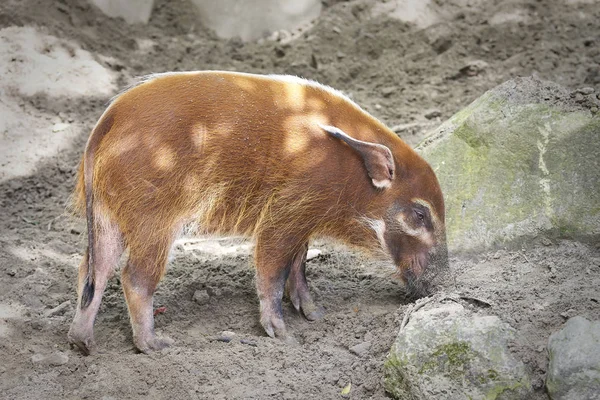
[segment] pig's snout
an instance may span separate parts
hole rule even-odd
[[[404,265],[400,267],[402,279],[406,285],[410,296],[418,297],[424,297],[431,294],[432,286],[439,274],[449,269],[448,252],[446,243],[444,243],[432,248],[428,251],[419,252],[412,256]]]

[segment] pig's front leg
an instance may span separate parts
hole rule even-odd
[[[304,243],[300,251],[296,254],[291,262],[289,274],[287,282],[287,292],[290,300],[298,312],[300,309],[308,320],[314,321],[322,318],[324,313],[322,307],[317,306],[313,300],[308,287],[305,273],[306,263],[306,259],[308,248],[308,243]]]
[[[287,339],[288,337],[283,317],[282,306],[282,300],[287,279],[295,260],[303,260],[305,256],[299,256],[299,253],[305,254],[306,248],[303,240],[298,245],[298,241],[291,238],[283,238],[274,230],[269,234],[265,231],[257,238],[255,252],[256,276],[257,291],[260,304],[260,321],[267,334],[272,337]]]

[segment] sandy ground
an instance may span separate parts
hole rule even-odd
[[[176,340],[174,347],[147,357],[134,351],[118,274],[110,282],[96,326],[98,354],[86,357],[70,349],[65,338],[74,311],[76,270],[85,246],[84,225],[65,211],[85,139],[111,95],[138,75],[169,70],[218,69],[301,75],[339,88],[393,128],[410,144],[416,144],[425,133],[484,92],[511,77],[535,74],[573,89],[588,86],[600,91],[600,2],[565,0],[528,1],[456,0],[416,12],[414,24],[394,19],[393,2],[328,0],[316,27],[287,44],[266,40],[252,44],[219,40],[198,25],[188,2],[159,0],[149,26],[127,26],[121,21],[106,18],[82,0],[4,0],[0,6],[0,355],[0,397],[10,399],[247,398],[339,398],[341,389],[351,383],[350,397],[383,399],[382,365],[408,304],[401,286],[373,263],[331,243],[318,241],[310,246],[323,252],[308,263],[308,276],[313,293],[326,310],[325,319],[311,324],[285,303],[285,319],[299,344],[289,345],[266,337],[260,328],[249,246],[234,240],[210,241],[179,245],[154,301],[167,309],[156,317],[157,329]],[[535,399],[547,399],[542,386],[547,364],[546,339],[571,315],[600,320],[600,242],[583,243],[540,237],[533,242],[476,255],[452,255],[451,274],[440,290],[482,300],[471,305],[480,312],[497,315],[517,329],[521,337],[510,347],[529,367],[536,389]],[[372,346],[357,356],[348,349],[367,340]],[[224,329],[237,333],[229,344],[216,340]],[[194,292],[204,290],[209,295],[204,304],[194,301]]]

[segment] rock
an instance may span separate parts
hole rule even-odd
[[[306,30],[314,20],[320,16],[322,6],[319,0],[297,0],[293,2],[278,0],[262,0],[247,2],[236,0],[192,0],[191,2],[198,10],[200,22],[206,27],[213,30],[221,38],[229,38],[238,37],[245,41],[251,41],[259,39],[267,33],[285,30],[289,31]]]
[[[71,307],[71,302],[72,301],[68,300],[59,305],[45,312],[46,317],[50,317],[64,314],[65,311]]]
[[[197,304],[202,305],[206,304],[210,301],[210,297],[209,293],[205,290],[196,290],[193,296],[193,299]]]
[[[55,123],[52,128],[52,132],[59,132],[64,130],[70,127],[70,124],[66,123]]]
[[[396,92],[397,92],[397,87],[393,86],[388,86],[390,87],[385,87],[381,89],[381,93],[383,96],[384,97],[389,97]]]
[[[371,346],[371,342],[365,341],[349,348],[349,351],[358,356],[361,356],[367,353]]]
[[[600,142],[600,116],[594,114],[571,98],[569,91],[553,83],[532,78],[518,78],[507,82],[487,92],[467,107],[453,116],[416,148],[436,172],[445,196],[447,233],[450,251],[461,250],[480,250],[517,242],[521,238],[549,235],[561,237],[590,238],[600,234]]]
[[[437,118],[441,116],[441,111],[437,109],[431,109],[433,110],[428,110],[424,115],[425,118],[428,119],[432,119]]]
[[[384,366],[386,390],[395,398],[416,400],[435,399],[495,399],[500,398],[504,400],[530,398],[532,391],[531,381],[522,362],[514,358],[507,349],[507,343],[515,338],[516,334],[515,330],[495,316],[482,316],[473,314],[458,303],[435,305],[431,303],[411,315],[409,322],[399,334],[389,354]]]
[[[581,93],[583,95],[589,95],[593,93],[594,93],[595,89],[592,87],[584,87],[576,90],[577,93]]]
[[[65,354],[61,352],[56,352],[49,355],[38,354],[34,354],[31,359],[31,360],[34,365],[51,366],[59,366],[68,363],[69,357]]]
[[[234,332],[228,331],[222,331],[217,338],[218,341],[222,341],[223,342],[228,343],[233,340],[236,334]]]
[[[462,76],[466,76],[470,77],[478,75],[484,71],[489,67],[488,63],[482,60],[475,60],[468,63],[460,69],[456,77]]]
[[[591,322],[579,315],[568,320],[563,329],[552,334],[549,339],[548,345],[549,361],[546,384],[547,391],[552,400],[587,400],[600,399],[600,321]]]
[[[114,0],[90,0],[104,13],[110,17],[122,17],[128,24],[141,23],[146,23],[149,21],[153,6],[155,0],[131,0],[126,2]]]

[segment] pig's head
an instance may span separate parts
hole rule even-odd
[[[378,191],[374,198],[377,210],[375,218],[369,217],[365,218],[366,223],[375,233],[381,247],[393,260],[400,278],[407,286],[411,295],[422,296],[428,294],[428,286],[435,275],[448,267],[448,254],[445,227],[445,209],[443,197],[437,177],[429,164],[403,142],[394,153],[387,146],[355,140],[337,128],[329,126],[321,126],[328,133],[344,141],[362,156],[371,183]]]

